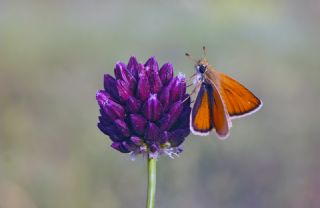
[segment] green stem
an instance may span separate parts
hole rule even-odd
[[[148,193],[147,204],[147,208],[154,208],[155,201],[156,185],[156,159],[154,158],[150,158],[149,156],[148,161]]]

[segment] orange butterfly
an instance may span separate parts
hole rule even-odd
[[[195,63],[196,72],[195,76],[197,77],[196,86],[192,93],[198,91],[198,94],[191,112],[190,119],[190,130],[197,135],[208,135],[211,130],[214,129],[219,139],[224,139],[228,137],[232,124],[231,119],[243,117],[251,114],[259,110],[263,104],[261,100],[259,99],[245,87],[237,81],[226,75],[218,71],[212,66],[208,62],[206,58],[203,58],[197,61],[194,59]],[[204,46],[203,50],[206,55],[206,49]],[[187,52],[187,56],[191,57]]]

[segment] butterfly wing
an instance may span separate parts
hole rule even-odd
[[[202,83],[199,89],[198,94],[191,112],[190,127],[191,131],[195,134],[205,136],[203,135],[208,135],[209,133],[213,128],[213,111],[212,106],[213,102],[212,91],[210,85],[203,83]]]
[[[237,81],[226,75],[219,72],[215,71],[213,72],[217,74],[215,76],[218,83],[216,85],[219,91],[227,109],[230,118],[237,118],[252,114],[258,110],[263,106],[262,101],[258,98],[250,91],[245,87]]]
[[[191,116],[191,120],[190,118],[191,123],[190,127],[192,132],[197,135],[207,135],[214,127],[218,137],[221,139],[226,138],[229,134],[229,130],[231,126],[231,121],[230,123],[228,115],[220,94],[215,85],[208,80],[207,82],[203,82],[200,87],[195,103],[192,109]]]
[[[226,108],[218,89],[217,89],[216,85],[212,82],[211,83],[212,88],[213,100],[214,100],[212,109],[213,113],[213,121],[215,130],[218,137],[218,138],[223,139],[227,138],[229,135],[229,131],[232,125]]]

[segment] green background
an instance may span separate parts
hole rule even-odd
[[[189,136],[184,144],[185,151],[176,159],[160,158],[158,162],[158,179],[156,207],[161,208],[175,207],[264,208],[276,207],[305,208],[320,207],[320,151],[320,109],[320,41],[320,5],[319,1],[280,0],[258,1],[253,0],[207,1],[176,0],[172,1],[62,1],[1,1],[0,2],[0,208],[103,208],[139,208],[145,206],[147,181],[146,161],[140,158],[132,163],[129,157],[110,148],[111,141],[97,129],[98,106],[95,99],[95,92],[103,86],[103,73],[112,73],[115,62],[119,60],[127,61],[130,55],[135,55],[143,63],[150,55],[155,55],[161,65],[169,60],[175,66],[175,75],[180,71],[189,76],[193,73],[193,63],[184,56],[185,51],[197,58],[202,56],[201,46],[206,45],[208,49],[208,59],[216,68],[240,81],[264,101],[264,106],[258,113],[242,119],[234,120],[230,139],[221,142],[212,134],[207,137]]]

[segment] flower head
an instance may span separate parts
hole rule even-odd
[[[173,76],[173,66],[169,63],[164,64],[160,69],[156,59],[152,56],[144,65],[139,63],[135,57],[131,57],[127,65],[122,62],[117,62],[114,71],[114,77],[108,74],[104,74],[104,90],[99,90],[96,94],[96,98],[100,108],[100,113],[98,127],[103,133],[109,136],[112,141],[111,147],[123,153],[143,154],[147,154],[152,157],[157,157],[162,154],[166,154],[171,157],[180,153],[182,149],[181,145],[186,137],[190,132],[189,128],[190,102],[189,96],[186,92],[186,84],[184,75]]]

